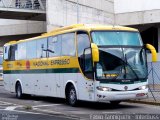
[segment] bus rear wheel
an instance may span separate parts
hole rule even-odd
[[[21,84],[18,82],[16,85],[16,97],[19,99],[23,98],[22,89]]]
[[[66,95],[67,99],[67,103],[72,106],[76,106],[77,104],[77,98],[76,91],[73,85],[71,85],[68,90],[67,93],[67,97]]]

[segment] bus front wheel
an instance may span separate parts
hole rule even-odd
[[[77,104],[77,98],[76,91],[73,85],[71,85],[68,90],[67,93],[67,103],[72,106],[76,106]]]
[[[16,85],[16,97],[19,99],[23,98],[22,89],[21,84],[18,82]]]

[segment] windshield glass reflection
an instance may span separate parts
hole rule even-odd
[[[111,48],[107,47],[109,48],[100,48],[99,51],[100,55],[99,53],[100,60],[97,64],[96,69],[96,75],[98,79],[110,79],[114,81],[118,79],[132,79],[136,80],[146,78],[147,74],[147,70],[145,58],[145,53],[144,49],[141,48],[143,47],[129,48],[115,48]]]
[[[142,46],[142,44],[143,44],[140,36],[138,32],[130,32],[124,31],[126,32],[122,31],[94,31],[91,33],[92,35],[93,42],[99,46],[114,45],[114,46],[121,45],[125,45],[138,46]]]

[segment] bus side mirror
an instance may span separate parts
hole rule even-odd
[[[98,47],[95,43],[91,43],[92,55],[93,62],[99,62],[99,51]]]
[[[150,44],[146,44],[146,48],[150,50],[152,54],[152,62],[157,62],[157,53],[155,48],[153,48],[155,47]]]

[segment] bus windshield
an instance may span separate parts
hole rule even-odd
[[[143,44],[141,40],[141,38],[138,32],[117,32],[99,31],[101,32],[97,31],[96,32],[92,32],[92,36],[93,42],[97,44],[99,48],[99,61],[96,66],[96,75],[97,79],[102,79],[107,81],[116,82],[120,80],[133,81],[146,80],[147,74],[147,65],[146,60],[145,51],[143,48]]]
[[[116,31],[94,31],[96,32],[92,32],[92,38],[94,43],[100,46],[101,45],[125,45],[138,46],[142,46],[142,43],[141,38],[138,32],[132,32]]]
[[[96,71],[98,80],[99,79],[128,79],[133,80],[145,79],[147,76],[147,69],[146,62],[145,53],[144,49],[140,48],[120,48],[116,47],[114,48],[99,48],[99,55],[100,59],[98,63],[97,64]],[[123,54],[124,51],[124,56]]]

